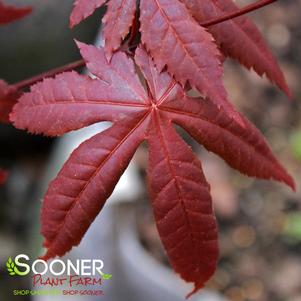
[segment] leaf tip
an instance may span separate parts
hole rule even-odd
[[[78,41],[80,40],[74,39],[74,41],[78,48],[81,49],[83,47],[85,46],[83,45],[87,45],[85,43]]]
[[[232,118],[244,129],[246,128],[246,124],[244,120],[241,115],[237,112],[234,112]]]
[[[280,69],[279,73],[280,72],[279,78],[276,80],[275,81],[271,80],[273,82],[282,90],[287,97],[291,100],[293,99],[293,94],[290,89],[288,85],[284,75]]]
[[[69,27],[72,28],[79,24],[82,20],[81,18],[82,18],[77,9],[76,8],[76,4],[72,11],[69,19]]]
[[[45,239],[43,243],[43,247],[46,248],[46,251],[44,255],[38,257],[38,259],[40,259],[46,261],[47,261],[52,258],[56,256],[52,256],[54,255],[50,253],[49,249],[50,245],[49,241]]]
[[[104,51],[106,59],[107,59],[108,63],[110,63],[113,56],[113,50],[108,47],[104,47]]]
[[[285,89],[283,89],[283,90],[286,95],[289,99],[291,102],[293,100],[294,96],[292,92],[288,87],[287,85]]]
[[[70,14],[69,23],[69,28],[71,28],[71,29],[78,25],[82,20],[80,20],[78,16],[77,17],[73,11],[71,15]]]
[[[48,254],[46,253],[47,254],[38,257],[39,260],[42,260],[47,262],[51,257],[46,255]]]
[[[33,8],[34,7],[29,6],[25,7],[25,8],[27,12],[27,14],[29,14],[33,12]]]
[[[204,287],[205,286],[201,283],[195,283],[195,285],[192,291],[185,296],[186,300],[190,299],[191,297]]]
[[[72,29],[73,29],[76,24],[75,23],[70,16],[69,23],[69,28]]]
[[[85,56],[83,55],[83,51],[87,49],[90,49],[88,48],[92,46],[85,43],[79,41],[75,39],[74,40],[74,41],[80,51],[82,56],[84,59],[85,61]]]
[[[15,124],[14,124],[16,120],[15,116],[14,107],[10,113],[9,112],[9,117],[8,118],[10,123],[14,125],[15,127]]]
[[[232,105],[229,106],[228,104],[224,105],[220,105],[218,106],[219,110],[224,110],[232,120],[234,120],[241,128],[246,129],[246,123],[242,115],[232,107]]]
[[[48,248],[49,248],[50,244],[50,243],[46,238],[43,242],[43,247]]]
[[[294,177],[291,177],[288,173],[285,180],[285,183],[294,191],[292,192],[296,192],[297,188],[296,189],[296,184],[293,178]]]
[[[292,189],[293,192],[296,192],[296,184],[293,178],[285,169],[285,168],[280,165],[280,169],[277,177],[272,177],[273,179],[277,181],[285,184]]]

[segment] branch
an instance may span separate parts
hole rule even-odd
[[[85,61],[83,60],[80,60],[73,62],[57,68],[51,70],[30,78],[19,82],[13,85],[17,90],[20,90],[29,86],[36,83],[37,82],[42,80],[47,77],[51,77],[59,73],[65,72],[85,66]]]
[[[277,1],[278,0],[260,0],[255,3],[248,5],[245,7],[234,12],[220,16],[214,19],[200,23],[201,26],[206,27],[212,26],[229,20],[235,18],[253,11],[261,8],[268,5],[273,3]]]

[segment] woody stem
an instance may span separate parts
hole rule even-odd
[[[273,3],[277,1],[278,0],[260,0],[247,6],[234,12],[220,16],[211,20],[210,20],[200,23],[201,26],[206,27],[212,26],[240,16],[248,13],[261,8],[268,5]]]
[[[51,77],[59,73],[60,73],[73,70],[84,66],[86,61],[82,60],[78,60],[78,61],[73,62],[57,68],[51,70],[32,77],[19,82],[13,85],[16,89],[20,90],[29,86],[36,83],[37,82],[42,80],[47,77]]]

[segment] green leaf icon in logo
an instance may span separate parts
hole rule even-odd
[[[112,278],[112,275],[110,274],[108,274],[101,272],[98,273],[100,274],[102,279],[104,280],[108,280]]]
[[[17,268],[14,262],[11,257],[9,257],[6,263],[6,267],[9,274],[9,275],[14,276],[16,275],[23,276],[27,274],[27,271],[25,274],[24,272],[20,272]]]
[[[110,274],[102,274],[102,279],[104,280],[108,280],[112,278],[112,275]]]
[[[10,256],[6,263],[6,267],[9,274],[10,275],[12,276],[16,275],[15,267],[15,263],[12,260]]]

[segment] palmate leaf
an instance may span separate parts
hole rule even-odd
[[[2,1],[0,0],[0,25],[4,25],[12,22],[22,18],[31,13],[32,9],[31,7],[18,7],[11,5],[7,5]]]
[[[201,164],[190,148],[175,131],[174,124],[178,124],[200,143],[223,158],[233,167],[245,174],[265,179],[273,179],[285,183],[294,189],[294,181],[276,159],[260,133],[242,116],[244,127],[213,102],[200,98],[191,98],[186,95],[184,89],[166,72],[160,73],[145,49],[137,48],[134,60],[117,51],[113,56],[111,62],[107,62],[104,49],[78,43],[79,47],[90,71],[97,78],[93,79],[73,72],[62,74],[53,79],[47,79],[31,88],[31,92],[24,94],[14,108],[11,119],[17,128],[27,129],[32,133],[41,133],[54,136],[89,125],[96,122],[107,120],[113,122],[112,126],[105,131],[94,136],[82,144],[74,151],[57,176],[50,184],[44,199],[41,216],[42,233],[45,238],[44,244],[47,249],[44,259],[63,255],[80,242],[87,229],[104,205],[139,145],[146,139],[149,146],[148,180],[150,196],[159,233],[172,267],[185,280],[195,284],[194,292],[201,288],[214,272],[218,256],[217,227],[213,211],[209,185],[203,174]],[[135,71],[134,61],[144,76],[149,88],[145,91]]]
[[[249,69],[253,68],[261,77],[264,74],[290,97],[292,96],[286,83],[284,76],[271,52],[256,26],[247,16],[241,16],[231,20],[209,27],[209,31],[211,32],[224,55],[238,60],[244,66]],[[215,18],[238,10],[238,8],[232,0],[180,0],[185,3],[196,20],[201,23]]]

